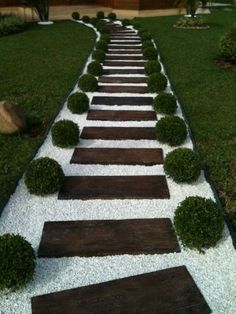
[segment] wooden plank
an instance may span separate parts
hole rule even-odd
[[[38,252],[38,257],[46,257],[50,258],[57,257],[71,257],[78,256],[83,257],[104,256],[128,254],[136,255],[141,254],[163,254],[167,253],[180,252],[180,248],[170,219],[131,219],[129,220],[106,220],[74,221],[46,222],[44,225],[42,236]]]
[[[181,266],[144,274],[87,286],[63,291],[35,297],[31,298],[32,308],[32,314],[58,314],[73,313],[86,314],[97,313],[108,314],[112,313],[119,314],[135,314],[139,313],[152,314],[210,314],[211,310],[185,266]]]
[[[158,164],[163,164],[163,154],[162,149],[144,149],[106,148],[76,148],[71,159],[71,163],[78,164],[91,164],[114,165],[139,165],[152,166]]]
[[[120,45],[137,45],[141,44],[141,41],[139,40],[132,40],[126,39],[128,40],[122,39],[118,40],[111,40],[109,44],[110,45],[115,45],[113,44]]]
[[[152,106],[153,102],[153,98],[151,97],[110,97],[104,96],[106,97],[100,96],[96,96],[92,98],[92,105],[119,105],[138,106]]]
[[[119,110],[89,110],[87,117],[87,120],[91,120],[112,121],[153,121],[157,120],[156,113],[153,111],[133,111],[123,110],[125,111]]]
[[[121,67],[144,67],[145,63],[144,61],[131,61],[133,62],[129,61],[104,61],[103,65],[105,66],[116,67],[116,66]]]
[[[132,61],[143,60],[143,56],[135,56],[129,55],[131,56],[118,55],[114,56],[116,55],[107,55],[106,58],[105,62],[106,61],[110,60],[108,61],[114,60],[112,61],[123,60],[130,60]]]
[[[130,50],[139,49],[142,47],[138,45],[126,44],[128,45],[114,44],[108,44],[108,48],[111,49],[115,49]]]
[[[145,73],[144,69],[140,68],[141,69],[133,69],[135,68],[131,69],[132,68],[128,69],[124,69],[115,68],[111,69],[103,69],[103,74],[106,75],[123,74],[145,74]]]
[[[113,50],[109,49],[108,52],[109,54],[124,55],[135,55],[142,54],[142,51],[140,49],[130,50]]]
[[[170,197],[168,186],[165,176],[73,176],[66,177],[62,186],[59,192],[58,199],[66,200],[73,199],[89,200],[98,199],[169,199]]]
[[[138,86],[120,85],[109,85],[103,86],[105,85],[100,85],[98,88],[97,92],[104,93],[121,93],[136,93],[140,94],[149,93],[149,90],[147,86]]]
[[[143,83],[147,83],[147,78],[145,77],[134,77],[130,76],[128,77],[106,76],[102,76],[99,78],[99,82],[104,83],[113,83],[119,84],[132,83],[136,84]]]
[[[112,140],[139,140],[143,139],[150,140],[156,140],[155,128],[153,127],[84,127],[81,134],[81,138],[84,139],[91,139]]]

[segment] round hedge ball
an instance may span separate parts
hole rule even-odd
[[[156,124],[156,132],[157,140],[163,143],[169,144],[171,146],[176,146],[180,145],[186,140],[187,134],[187,129],[184,120],[176,116],[166,116],[168,117],[161,118]]]
[[[80,93],[75,93],[70,96],[68,100],[68,107],[71,112],[75,114],[81,114],[88,111],[89,107],[89,100],[88,96],[84,93]]]
[[[146,29],[142,27],[141,27],[138,32],[138,35],[141,37],[142,34],[148,32],[147,29]]]
[[[167,155],[164,162],[164,169],[166,174],[170,177],[176,182],[179,183],[190,183],[196,181],[200,175],[201,171],[201,164],[199,156],[193,150],[186,148],[178,148],[173,151],[167,154]]]
[[[96,49],[102,50],[102,51],[106,52],[108,49],[108,45],[106,41],[104,41],[100,40],[96,45]]]
[[[51,194],[57,192],[60,188],[62,184],[64,178],[64,174],[62,169],[60,165],[54,160],[47,157],[43,157],[35,160],[31,163],[26,173],[25,178],[25,183],[28,190],[31,194],[40,195],[44,195]]]
[[[93,75],[96,76],[101,76],[103,72],[103,70],[102,66],[99,62],[95,61],[91,62],[88,66],[88,70],[87,68],[88,73]]]
[[[156,60],[158,55],[157,50],[156,48],[152,47],[146,47],[148,48],[144,48],[143,51],[143,55],[145,59],[150,60]]]
[[[223,58],[233,64],[236,64],[236,27],[235,27],[232,29],[221,38],[220,43],[220,52]]]
[[[81,19],[80,18],[80,13],[78,12],[73,12],[72,15],[72,19],[77,20]]]
[[[86,15],[82,17],[82,21],[87,24],[90,23],[90,17]]]
[[[100,27],[99,28],[99,32],[102,34],[109,34],[110,32],[109,28],[105,25]]]
[[[224,225],[223,213],[217,205],[210,199],[206,199],[201,197],[196,196],[186,198],[177,208],[175,212],[174,221],[174,225],[176,232],[180,238],[184,246],[192,249],[196,249],[203,253],[205,249],[215,246],[218,241],[221,237]]]
[[[98,18],[94,17],[93,16],[90,20],[90,22],[95,28],[98,22]]]
[[[98,87],[98,83],[96,77],[90,74],[84,74],[79,80],[78,85],[81,90],[85,92],[92,92],[96,91]]]
[[[147,40],[143,42],[142,43],[142,47],[143,51],[147,48],[155,48],[153,42],[151,40]]]
[[[106,42],[107,45],[110,41],[110,35],[108,34],[102,34],[100,38],[101,41]]]
[[[148,87],[150,91],[150,92],[154,93],[159,92],[161,92],[165,90],[167,86],[167,82],[168,83],[165,75],[161,73],[152,73],[148,78]]]
[[[78,125],[72,121],[68,120],[62,120],[57,122],[53,125],[51,133],[52,133],[52,140],[54,145],[63,148],[71,147],[77,145],[79,141],[79,135],[80,133]]]
[[[138,30],[141,28],[141,24],[138,22],[135,21],[132,23],[134,28]]]
[[[108,14],[108,19],[112,21],[116,20],[117,17],[115,13],[113,12],[112,12]]]
[[[105,52],[102,50],[101,50],[98,49],[94,51],[92,55],[92,58],[98,62],[101,63],[105,60]]]
[[[97,16],[98,19],[104,19],[105,15],[103,11],[98,11],[96,16]]]
[[[145,71],[146,75],[150,75],[154,73],[157,73],[161,71],[161,66],[159,62],[160,61],[154,60],[150,60],[152,61],[147,61],[145,65]]]
[[[152,38],[152,36],[150,32],[143,32],[145,33],[141,33],[140,38],[141,36],[141,39],[143,42],[149,40],[153,39]]]
[[[124,27],[128,26],[132,24],[131,22],[132,21],[128,19],[124,19],[122,22],[122,24]]]
[[[173,94],[169,93],[161,92],[154,100],[153,106],[156,112],[163,113],[161,114],[166,114],[170,115],[175,114],[177,107],[177,103],[176,98]]]
[[[20,235],[9,234],[5,234],[0,237],[0,279],[0,290],[8,290],[14,291],[26,285],[30,281],[32,280],[35,272],[36,260],[35,254],[31,244],[27,241]]]

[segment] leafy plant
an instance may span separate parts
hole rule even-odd
[[[44,195],[51,194],[57,192],[60,188],[62,184],[64,178],[64,174],[62,169],[60,165],[56,161],[52,159],[47,157],[43,157],[35,160],[31,163],[26,173],[25,178],[25,183],[28,190],[31,194],[40,195]]]
[[[87,24],[90,23],[90,17],[86,15],[82,17],[82,21]]]
[[[158,112],[164,114],[169,114],[171,115],[175,113],[177,108],[177,104],[176,99],[174,95],[169,93],[161,92],[154,100],[153,106],[156,112]]]
[[[103,68],[102,66],[99,62],[95,61],[91,62],[88,66],[88,70],[87,68],[88,73],[93,75],[96,76],[101,76],[103,72]]]
[[[141,33],[140,37],[141,37],[142,42],[149,40],[153,39],[152,38],[152,36],[150,32],[143,32],[145,33]]]
[[[25,286],[28,282],[32,280],[35,272],[36,260],[35,254],[31,244],[27,241],[20,235],[9,234],[5,234],[0,236],[0,257],[1,255],[0,264],[0,291],[2,290],[9,289],[13,291]]]
[[[26,27],[26,25],[22,18],[14,14],[4,14],[6,15],[2,15],[0,19],[0,37],[8,35],[13,34],[24,31]]]
[[[236,26],[232,29],[221,38],[220,43],[220,52],[222,57],[227,61],[232,62],[230,63],[236,64]]]
[[[222,212],[218,206],[210,199],[203,198],[198,196],[193,197],[187,197],[177,208],[175,212],[174,221],[174,226],[178,235],[181,240],[183,245],[191,249],[196,249],[203,253],[205,249],[215,246],[221,237],[224,225],[224,221]]]
[[[90,19],[90,23],[95,27],[96,27],[99,20],[97,19],[99,18],[93,17]]]
[[[96,45],[96,49],[102,50],[102,51],[106,52],[108,49],[108,45],[106,41],[101,40],[99,41],[98,41]]]
[[[178,148],[173,151],[167,154],[164,164],[164,169],[167,175],[171,177],[175,182],[180,183],[189,183],[193,182],[197,180],[200,174],[201,170],[201,165],[199,156],[193,151],[191,149],[185,148]]]
[[[51,131],[52,135],[52,140],[54,145],[63,148],[71,147],[77,145],[79,141],[79,135],[80,133],[78,125],[72,121],[68,120],[63,120],[56,122],[53,126]]]
[[[146,75],[150,75],[154,73],[157,73],[161,71],[161,66],[159,62],[160,61],[154,60],[150,60],[152,61],[147,61],[145,64],[145,71]]]
[[[85,92],[92,92],[96,91],[98,87],[98,83],[96,77],[90,74],[85,74],[79,79],[79,83],[78,84],[81,90]]]
[[[73,12],[72,15],[72,19],[77,20],[81,19],[80,18],[80,13],[78,12]]]
[[[31,8],[35,11],[38,16],[40,20],[40,21],[44,22],[48,21],[49,17],[50,1],[51,0],[23,0],[22,3],[22,4]]]
[[[143,51],[143,55],[145,59],[150,60],[156,60],[157,58],[158,53],[156,49],[153,47],[146,47],[148,48],[144,48]]]
[[[148,82],[147,82],[149,90],[153,93],[160,92],[161,92],[166,89],[167,85],[167,80],[165,75],[161,73],[152,73],[148,78]]]
[[[144,52],[144,49],[148,48],[152,47],[150,48],[155,48],[153,42],[151,40],[147,40],[143,42],[142,43],[142,48]]]
[[[79,93],[79,92],[71,95],[68,99],[68,105],[67,105],[71,112],[75,114],[81,114],[88,111],[89,107],[89,100],[88,96],[84,93]]]
[[[108,19],[110,19],[112,21],[116,20],[117,18],[116,14],[113,12],[112,12],[108,14]]]
[[[96,17],[97,15],[97,19],[104,19],[105,15],[103,11],[98,11]]]
[[[175,25],[175,27],[190,28],[207,27],[207,26],[201,18],[197,17],[192,18],[182,17]]]
[[[131,25],[131,23],[132,25],[131,20],[127,19],[123,19],[122,21],[122,25],[125,27]]]
[[[94,51],[92,55],[92,58],[100,63],[102,63],[105,59],[105,52],[102,50],[98,49]]]

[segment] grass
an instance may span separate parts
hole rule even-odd
[[[64,99],[80,73],[95,43],[95,33],[90,29],[79,24],[67,21],[55,22],[55,24],[49,27],[43,27],[33,23],[26,32],[0,38],[0,100],[7,99],[13,100],[21,107],[27,118],[30,128],[29,134],[10,136],[0,135],[0,209],[11,194],[18,179],[29,162],[33,153],[39,146],[42,142],[46,131],[51,121],[62,105]]]
[[[145,18],[140,18],[139,22],[151,31],[159,48],[161,56],[174,89],[185,111],[196,142],[199,153],[203,162],[206,166],[219,194],[221,200],[224,207],[234,218],[236,223],[236,107],[235,103],[236,99],[236,73],[230,70],[225,70],[220,68],[214,64],[214,60],[219,54],[219,41],[222,35],[231,28],[235,21],[236,11],[227,12],[215,10],[211,15],[206,16],[207,22],[210,26],[210,30],[186,30],[174,29],[173,26],[179,18],[178,16]]]

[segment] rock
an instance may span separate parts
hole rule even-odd
[[[13,134],[21,132],[25,130],[27,126],[26,124],[26,120],[23,114],[19,108],[13,103],[9,101],[1,101],[0,104],[0,133],[3,134]]]

